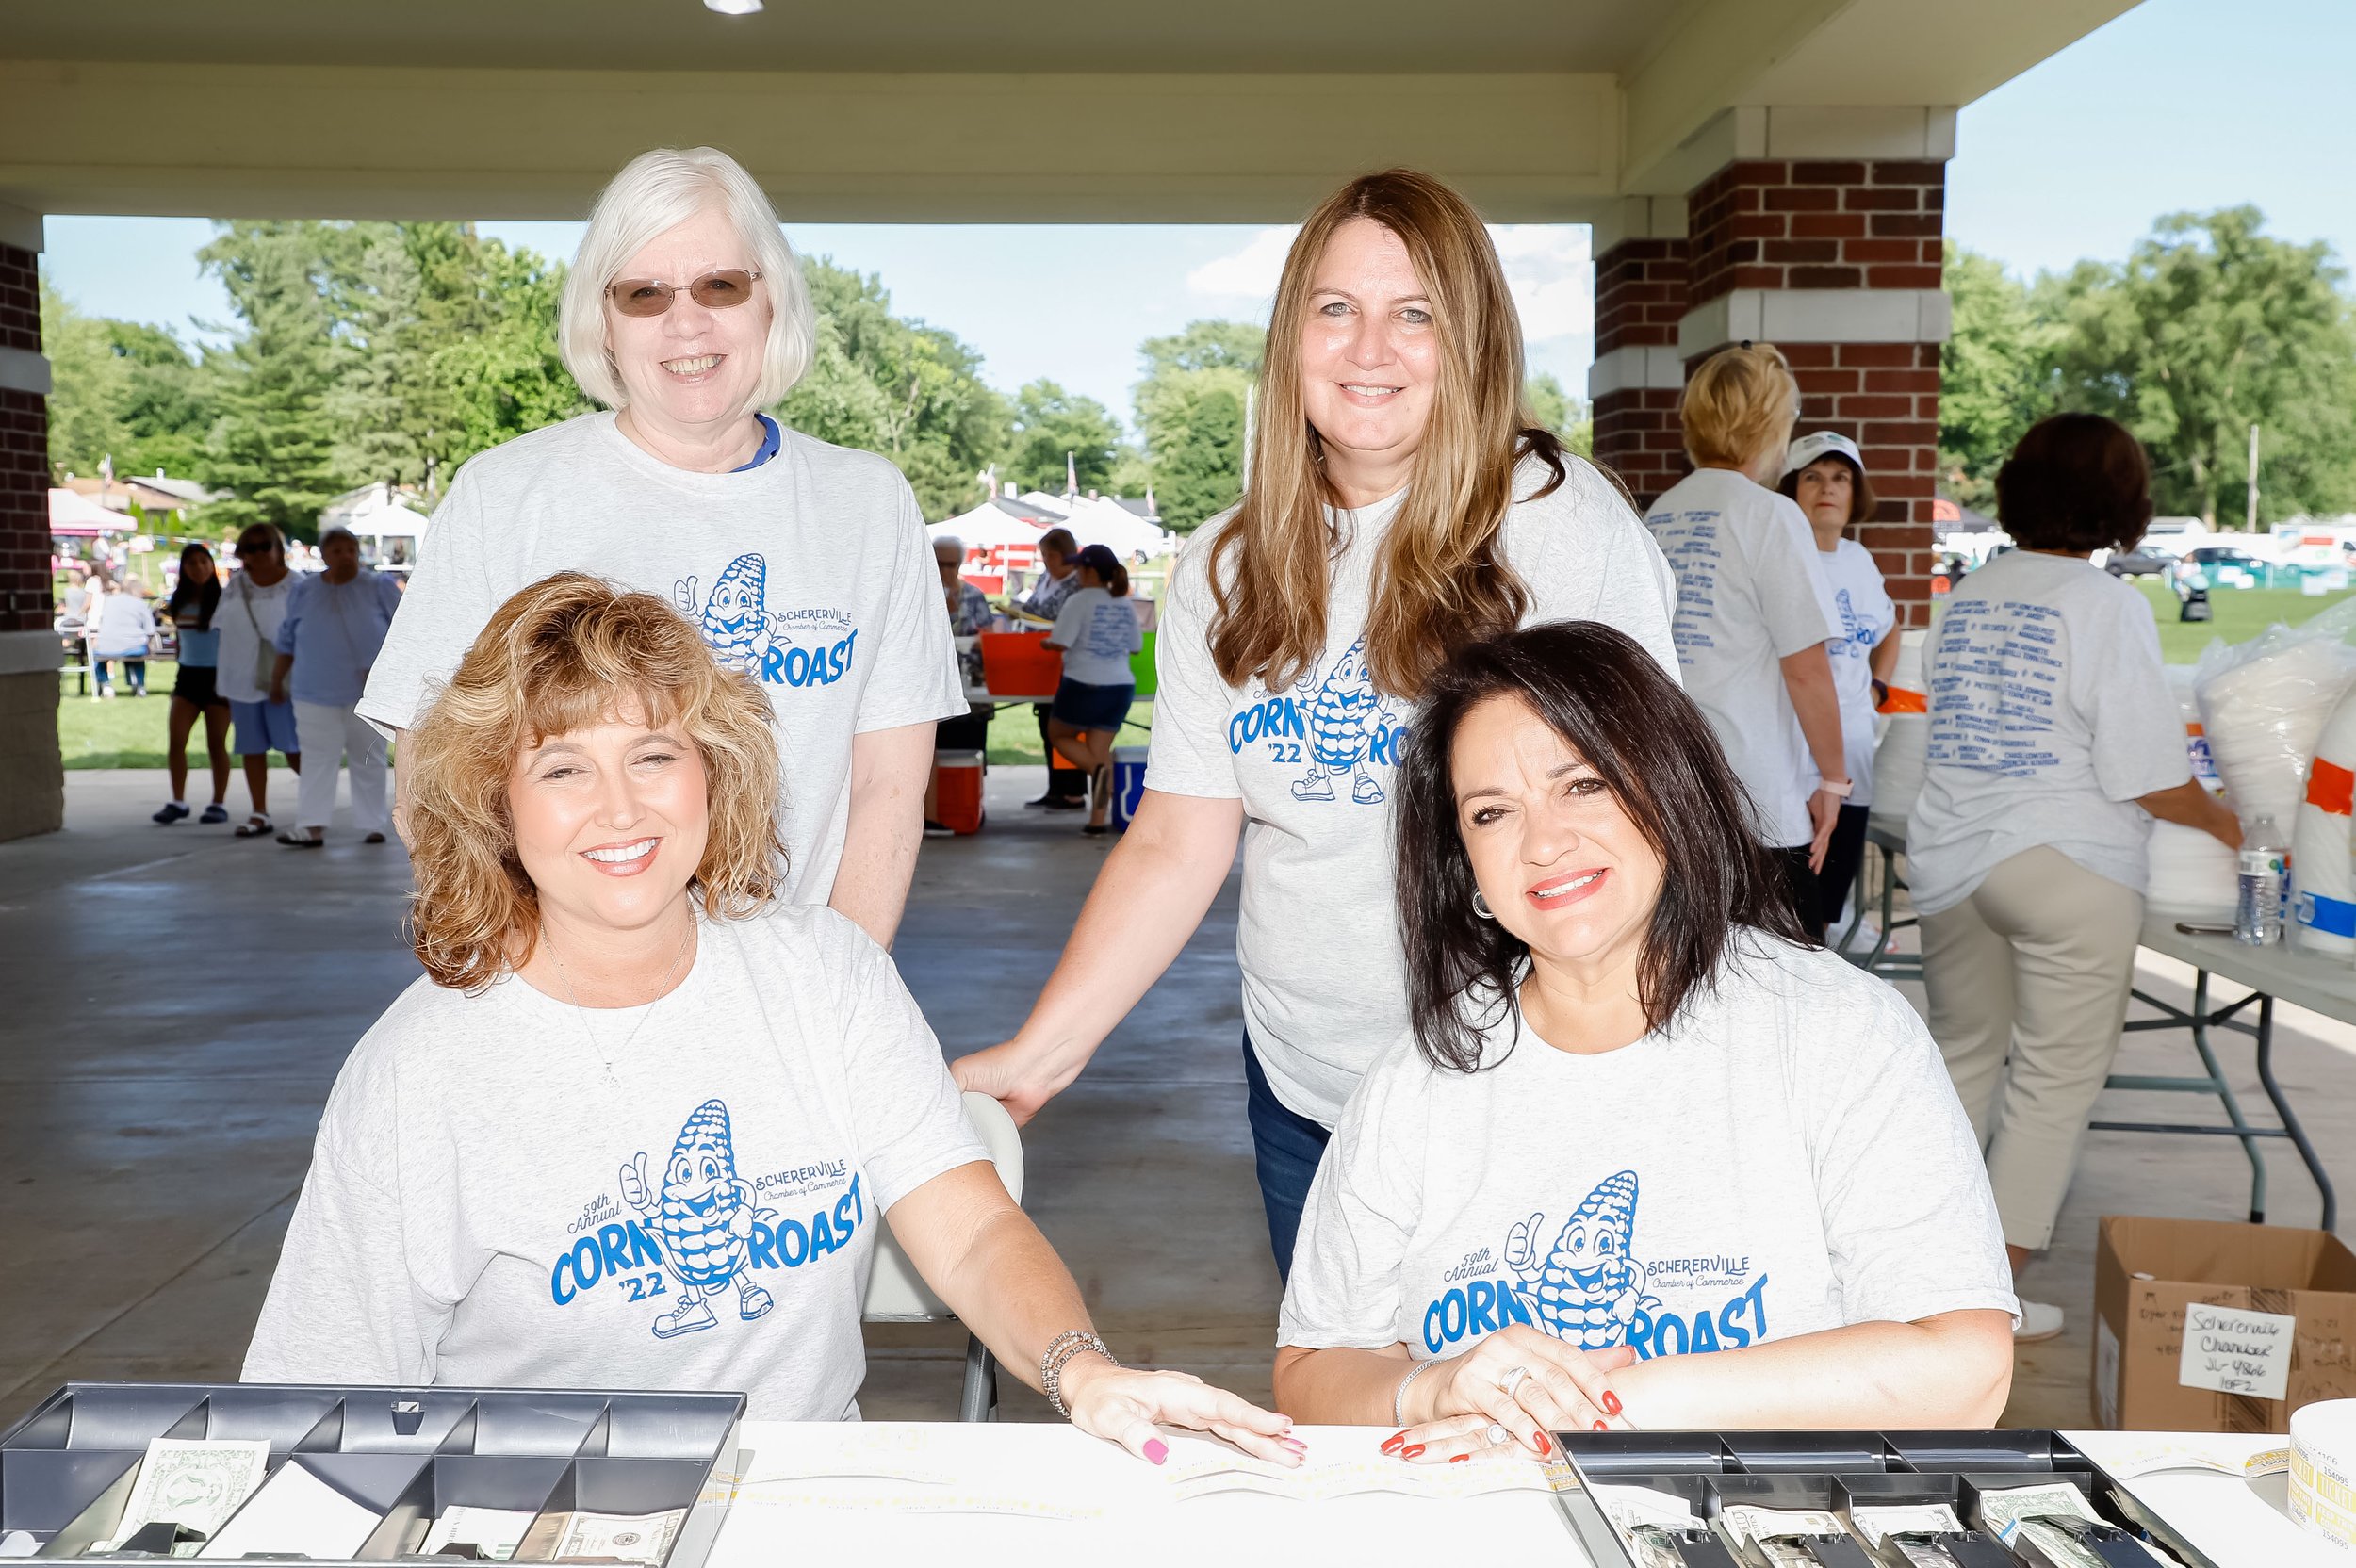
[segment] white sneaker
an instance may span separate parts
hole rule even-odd
[[[2064,1314],[2058,1306],[2020,1298],[2021,1322],[2014,1331],[2015,1343],[2029,1343],[2048,1340],[2061,1335],[2064,1326]]]

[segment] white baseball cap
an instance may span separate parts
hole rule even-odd
[[[1789,449],[1784,473],[1790,475],[1828,455],[1839,455],[1847,459],[1860,474],[1864,472],[1859,448],[1848,437],[1833,432],[1819,432],[1803,436],[1792,442]]]

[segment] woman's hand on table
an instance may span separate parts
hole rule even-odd
[[[1140,1459],[1161,1465],[1169,1455],[1157,1429],[1165,1426],[1204,1432],[1226,1441],[1253,1457],[1292,1467],[1302,1462],[1303,1445],[1291,1435],[1291,1419],[1263,1409],[1186,1373],[1119,1367],[1090,1354],[1073,1359],[1061,1375],[1062,1393],[1073,1426],[1092,1435],[1117,1444]]]
[[[1408,1386],[1406,1407],[1422,1413],[1422,1419],[1384,1443],[1383,1451],[1417,1463],[1446,1462],[1510,1444],[1534,1457],[1549,1457],[1555,1449],[1547,1432],[1628,1428],[1610,1375],[1636,1361],[1633,1349],[1624,1346],[1589,1353],[1527,1326],[1515,1324],[1489,1335],[1472,1349],[1438,1364]]]

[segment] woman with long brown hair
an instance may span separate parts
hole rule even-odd
[[[1108,859],[1056,970],[1017,1037],[954,1064],[961,1085],[993,1094],[1023,1120],[1073,1080],[1104,1038],[1176,956],[1223,884],[1240,834],[1245,854],[1239,930],[1250,1109],[1260,1182],[1280,1274],[1287,1272],[1301,1206],[1341,1105],[1371,1061],[1410,1034],[1388,854],[1389,781],[1424,684],[1457,646],[1532,622],[1592,618],[1628,631],[1673,674],[1672,579],[1657,547],[1610,481],[1536,425],[1524,405],[1521,327],[1497,253],[1476,211],[1428,175],[1394,171],[1355,179],[1312,212],[1290,249],[1271,312],[1248,491],[1239,506],[1198,530],[1174,575],[1157,648],[1159,684],[1146,791],[1128,834]]]

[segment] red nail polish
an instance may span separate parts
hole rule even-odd
[[[1593,1424],[1593,1429],[1599,1432],[1609,1430],[1608,1422],[1598,1419]]]
[[[1619,1415],[1622,1412],[1622,1403],[1613,1392],[1606,1389],[1601,1399],[1602,1408],[1609,1415]]]
[[[1550,1452],[1550,1442],[1546,1434],[1543,1431],[1535,1434],[1534,1450],[1542,1455]]]
[[[1471,1455],[1461,1453],[1451,1457],[1448,1462],[1453,1463],[1466,1462]]]
[[[1409,1445],[1401,1450],[1399,1457],[1408,1460],[1412,1460],[1425,1453],[1425,1445]]]
[[[1406,1434],[1403,1430],[1394,1434],[1383,1443],[1380,1450],[1386,1454],[1396,1453],[1405,1443]]]

